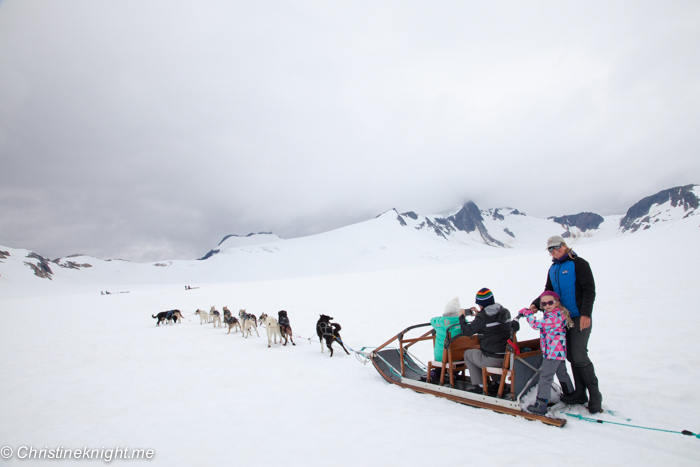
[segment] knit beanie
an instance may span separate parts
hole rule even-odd
[[[490,289],[486,288],[482,288],[477,292],[475,301],[478,306],[486,307],[495,303],[495,300],[492,293]]]
[[[455,317],[459,315],[459,311],[461,307],[458,297],[451,300],[446,304],[444,312],[442,317]]]
[[[557,300],[558,301],[560,301],[560,296],[556,293],[557,292],[545,290],[539,297],[540,299],[545,296],[551,296]]]

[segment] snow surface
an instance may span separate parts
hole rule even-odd
[[[515,313],[541,292],[550,260],[543,247],[547,227],[533,233],[533,242],[510,249],[447,242],[400,227],[394,216],[384,215],[371,222],[310,237],[228,249],[206,261],[172,261],[160,266],[78,257],[69,260],[94,266],[76,271],[52,265],[54,280],[38,279],[23,262],[26,251],[0,247],[12,255],[0,263],[0,447],[149,448],[157,453],[152,461],[119,461],[129,465],[197,466],[244,465],[297,465],[302,466],[473,465],[698,465],[700,438],[570,419],[564,429],[466,406],[387,384],[370,364],[364,365],[336,347],[335,357],[320,352],[320,343],[296,338],[296,346],[267,345],[264,329],[250,339],[202,324],[192,312],[212,305],[259,314],[288,310],[294,331],[305,338],[313,335],[318,314],[329,314],[342,324],[342,339],[353,349],[378,346],[409,325],[428,322],[456,295],[468,307],[479,287],[490,286],[499,302]],[[668,430],[700,432],[700,355],[696,329],[700,218],[696,216],[632,234],[575,239],[575,250],[591,263],[598,287],[589,352],[600,380],[604,408],[620,413],[597,416],[604,420]],[[151,315],[177,307],[187,316],[183,324],[156,327]],[[11,459],[1,465],[44,465],[48,462]],[[538,336],[525,323],[519,339]],[[416,351],[423,361],[432,353],[428,344]],[[103,461],[67,460],[62,466]],[[568,412],[588,416],[587,410],[573,406]],[[100,296],[102,290],[129,293]],[[184,284],[200,288],[185,291]]]

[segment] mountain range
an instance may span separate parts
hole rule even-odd
[[[120,260],[103,260],[89,256],[77,255],[51,260],[31,251],[0,246],[0,286],[31,276],[51,281],[56,278],[69,281],[82,280],[89,282],[109,284],[150,283],[184,283],[201,281],[250,280],[268,279],[417,266],[446,261],[462,261],[493,254],[493,249],[510,250],[540,248],[548,236],[560,234],[573,245],[579,240],[591,238],[601,239],[630,234],[683,221],[699,223],[700,185],[686,185],[668,189],[644,198],[630,207],[624,215],[603,216],[590,212],[547,218],[538,218],[509,207],[482,210],[472,201],[443,214],[423,215],[411,211],[400,213],[393,208],[370,220],[311,236],[285,240],[268,231],[244,236],[228,235],[199,260],[146,263],[132,263]]]
[[[394,217],[399,226],[434,236],[445,241],[460,244],[480,243],[497,248],[512,248],[529,243],[533,240],[541,242],[541,235],[531,235],[542,230],[554,232],[571,239],[616,233],[634,232],[644,230],[698,214],[700,190],[697,185],[687,185],[668,189],[644,198],[630,207],[625,215],[602,216],[591,212],[587,212],[543,219],[530,216],[523,212],[510,207],[481,210],[472,200],[458,208],[446,213],[437,215],[420,215],[412,211],[401,213],[395,210],[388,211],[376,217]],[[280,238],[269,232],[244,236],[228,235],[213,249],[199,260],[206,260],[227,249],[277,242]]]

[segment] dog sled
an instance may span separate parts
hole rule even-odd
[[[435,341],[435,331],[428,322],[408,327],[374,350],[357,352],[370,360],[383,378],[390,383],[422,393],[444,398],[471,406],[542,422],[546,424],[561,427],[566,424],[566,420],[527,412],[523,407],[522,399],[538,381],[542,357],[538,338],[517,343],[514,332],[508,344],[502,368],[483,368],[484,394],[479,394],[469,391],[471,385],[464,375],[467,366],[462,362],[464,351],[471,348],[479,348],[479,341],[477,336],[468,337],[460,334],[452,337],[449,328],[445,340],[442,362],[430,361],[425,365],[408,351],[411,347],[422,341]],[[498,386],[491,391],[487,388],[490,375],[501,377]],[[440,369],[440,379],[436,382],[431,382],[431,368]],[[431,329],[417,337],[408,338],[408,334],[426,327]]]

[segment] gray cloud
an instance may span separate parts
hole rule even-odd
[[[482,208],[508,205],[542,217],[590,210],[604,214],[621,213],[642,197],[672,186],[699,182],[700,70],[700,6],[690,2],[588,2],[584,5],[544,2],[481,4],[458,2],[266,2],[4,1],[0,11],[0,244],[31,249],[52,257],[79,252],[138,261],[200,257],[226,234],[271,231],[287,238],[311,234],[363,220],[391,208],[436,214],[472,198]]]

